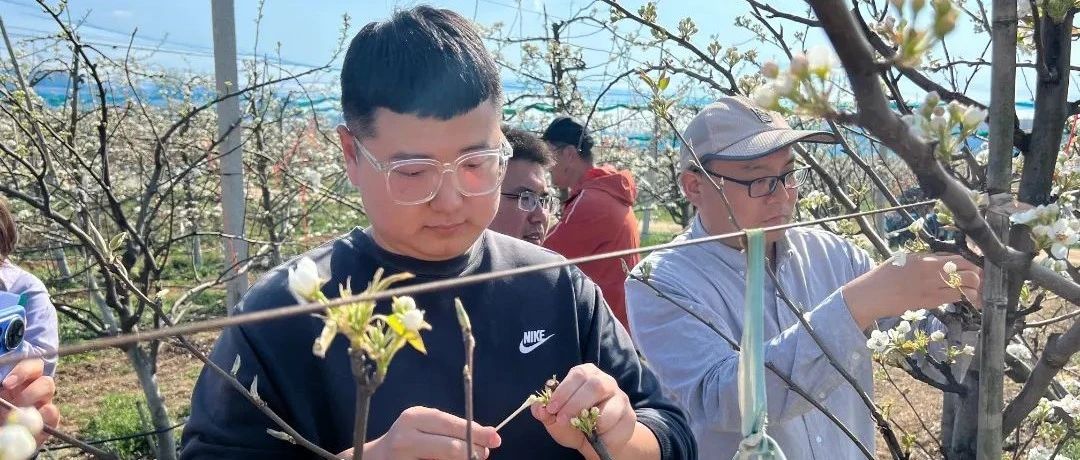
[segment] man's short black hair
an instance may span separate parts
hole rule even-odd
[[[513,152],[511,160],[518,160],[527,161],[538,164],[546,168],[551,166],[554,162],[554,158],[552,153],[546,144],[537,136],[527,131],[509,126],[504,124],[502,127],[502,132],[512,147]]]
[[[418,6],[411,9],[398,11],[388,21],[368,23],[352,40],[346,53],[341,74],[341,95],[344,118],[358,136],[373,136],[373,115],[378,107],[398,113],[445,120],[467,112],[492,99],[497,105],[501,104],[502,91],[498,68],[474,26],[467,19],[452,11],[424,6]]]
[[[581,158],[590,163],[593,163],[593,154],[591,149],[594,145],[594,140],[586,125],[575,118],[567,116],[560,116],[555,119],[547,128],[542,136],[543,140],[550,142],[559,148],[569,145],[576,148]]]

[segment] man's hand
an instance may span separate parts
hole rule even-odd
[[[410,407],[401,414],[386,434],[379,438],[364,445],[365,457],[377,460],[458,460],[466,457],[465,431],[466,421],[460,418],[435,409],[423,407]],[[494,428],[481,426],[474,422],[472,430],[473,453],[475,458],[483,459],[488,457],[491,449],[497,448],[501,443],[501,439]],[[343,458],[352,458],[352,448],[338,455]]]
[[[981,277],[982,269],[958,255],[926,254],[908,254],[903,264],[894,263],[896,256],[850,282],[842,288],[842,294],[850,309],[852,316],[861,329],[865,330],[879,319],[901,315],[904,311],[935,307],[960,300],[962,292],[976,307],[980,306]],[[950,262],[955,265],[960,288],[948,285],[950,274],[945,272],[945,265]]]
[[[612,453],[619,453],[632,437],[636,427],[636,416],[628,396],[619,388],[615,379],[592,364],[582,364],[571,369],[552,395],[550,402],[546,407],[537,402],[531,408],[532,415],[543,424],[553,439],[560,445],[577,450],[588,458],[596,458],[596,454],[581,431],[571,426],[570,419],[580,414],[584,408],[598,407],[601,413],[595,430],[602,441]]]
[[[31,358],[19,362],[0,384],[0,398],[18,407],[32,407],[39,411],[45,424],[54,428],[59,424],[60,415],[58,409],[52,402],[55,392],[55,384],[52,377],[43,375],[44,367],[44,361],[37,358]],[[36,436],[39,447],[48,437],[44,431]],[[7,416],[7,410],[0,407],[0,419]]]

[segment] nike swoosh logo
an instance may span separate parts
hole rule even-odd
[[[545,337],[536,343],[527,346],[524,342],[524,337],[519,344],[519,351],[523,354],[527,354],[529,353],[544,343],[549,339],[555,335],[553,334]]]

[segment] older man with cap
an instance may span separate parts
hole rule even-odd
[[[866,252],[834,234],[810,227],[797,227],[766,234],[768,262],[785,294],[806,311],[805,317],[822,340],[825,350],[819,347],[791,310],[777,297],[777,286],[766,276],[764,360],[808,392],[844,423],[870,452],[874,452],[874,425],[865,404],[825,357],[826,350],[856,378],[862,390],[873,393],[871,355],[865,334],[880,319],[895,317],[906,310],[933,307],[959,300],[961,291],[976,300],[981,270],[957,255],[908,255],[904,263],[886,263],[876,267]],[[648,271],[647,285],[632,278],[626,284],[629,323],[636,344],[659,375],[664,388],[687,410],[702,458],[731,458],[741,442],[739,401],[738,352],[710,328],[656,292],[707,318],[730,339],[738,341],[742,335],[746,261],[740,239],[732,239],[653,252],[633,270],[638,274]],[[796,142],[835,143],[831,132],[792,130],[780,115],[757,108],[747,98],[730,96],[704,108],[686,127],[681,155],[680,187],[698,212],[689,229],[677,241],[785,224],[791,221],[798,193],[808,171],[797,164],[791,148]],[[766,371],[768,431],[791,459],[847,459],[864,457],[856,445],[838,427],[771,372]],[[946,262],[957,264],[962,289],[947,287],[942,278]],[[935,320],[922,321],[924,329],[933,330],[943,327]]]
[[[585,126],[579,121],[569,117],[559,117],[551,123],[542,136],[555,154],[555,164],[551,169],[552,180],[556,187],[569,190],[569,199],[564,202],[561,220],[550,230],[544,246],[568,258],[573,258],[639,247],[638,224],[632,208],[637,193],[635,183],[629,171],[617,170],[611,166],[594,166],[594,140]],[[618,320],[626,327],[624,282],[626,278],[623,266],[632,267],[641,259],[636,255],[579,264],[579,268],[600,287],[605,300]]]

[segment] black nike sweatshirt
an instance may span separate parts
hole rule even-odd
[[[660,443],[663,459],[696,459],[696,452],[691,432],[682,412],[663,395],[656,376],[639,358],[626,331],[617,323],[596,286],[575,267],[564,267],[413,296],[433,329],[421,333],[428,352],[427,356],[407,347],[395,356],[385,380],[371,400],[367,440],[383,435],[406,408],[423,405],[464,417],[463,375],[464,349],[452,299],[460,297],[471,318],[476,341],[474,379],[475,421],[489,427],[499,423],[554,374],[562,378],[573,366],[591,362],[616,379],[633,404],[639,421],[653,431]],[[321,319],[303,315],[225,329],[210,358],[227,370],[240,355],[239,381],[247,387],[257,374],[259,396],[281,417],[307,439],[335,454],[352,446],[355,388],[344,337],[337,337],[323,359],[312,355],[312,345],[322,328]],[[562,259],[551,251],[487,230],[466,254],[448,261],[430,262],[397,255],[379,248],[360,228],[305,254],[318,264],[326,296],[338,297],[338,286],[349,279],[359,293],[380,266],[388,273],[411,272],[417,277],[399,286],[527,266]],[[183,433],[182,459],[314,458],[307,450],[267,435],[266,428],[279,428],[214,372],[204,368],[192,395],[192,412]],[[576,451],[559,446],[527,411],[499,431],[504,443],[491,454],[494,459],[546,459],[581,458]],[[264,275],[243,297],[238,314],[271,309],[296,303],[286,287],[289,262]],[[388,312],[388,302],[381,302],[377,309]]]

